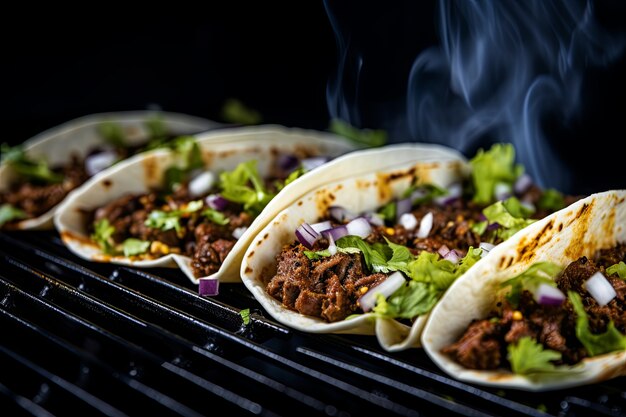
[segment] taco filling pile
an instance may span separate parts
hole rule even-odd
[[[155,117],[146,121],[145,126],[149,136],[142,143],[130,145],[121,125],[113,122],[102,123],[99,127],[98,132],[102,138],[102,146],[89,149],[84,159],[73,153],[68,163],[57,166],[50,166],[45,160],[28,157],[20,146],[14,147],[2,144],[2,160],[16,172],[18,179],[6,191],[0,192],[0,228],[11,229],[19,221],[37,217],[47,212],[61,202],[69,192],[81,185],[93,175],[138,152],[168,145],[176,136],[169,132],[162,118]]]
[[[626,244],[620,244],[615,247],[598,251],[593,259],[582,257],[571,263],[563,270],[557,265],[546,262],[536,263],[521,274],[500,284],[503,294],[487,318],[473,320],[458,341],[444,348],[443,352],[465,367],[480,370],[506,368],[517,374],[526,374],[559,371],[558,365],[574,365],[586,358],[626,348]]]
[[[192,259],[191,266],[195,277],[205,277],[217,272],[235,244],[267,204],[282,188],[305,172],[307,165],[323,157],[313,158],[303,150],[299,154],[277,155],[277,162],[267,177],[261,178],[257,168],[257,160],[252,160],[239,164],[233,171],[213,172],[205,169],[199,146],[192,140],[182,138],[176,141],[175,149],[185,162],[168,168],[164,174],[164,184],[158,189],[142,194],[128,194],[90,212],[88,229],[92,238],[106,255],[127,257],[133,259],[153,259],[170,254],[179,254],[188,256]]]
[[[295,232],[297,240],[283,248],[276,258],[276,274],[265,278],[267,293],[289,309],[330,322],[342,320],[353,314],[372,311],[379,316],[409,321],[429,311],[451,283],[493,247],[534,221],[574,201],[577,197],[566,197],[554,190],[542,190],[525,175],[521,166],[515,164],[513,146],[497,144],[486,152],[480,151],[471,161],[472,175],[466,180],[443,189],[427,184],[413,185],[403,196],[372,212],[355,214],[341,207],[330,207],[325,218],[314,224],[302,223]]]

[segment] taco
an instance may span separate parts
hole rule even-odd
[[[531,216],[541,216],[550,209],[547,204],[539,205],[548,193],[528,183],[520,185],[523,170],[514,163],[513,147],[497,145],[487,152],[482,151],[468,163],[458,154],[451,153],[428,160],[414,152],[416,162],[390,167],[379,166],[374,153],[360,159],[354,158],[350,164],[368,166],[372,172],[325,185],[310,192],[276,216],[252,243],[244,257],[241,272],[244,283],[273,317],[285,324],[308,332],[376,333],[380,343],[386,350],[399,350],[419,345],[419,336],[428,313],[453,280],[465,272],[494,246],[535,221]],[[412,155],[410,144],[396,149],[397,155]],[[563,201],[569,198],[558,194]]]
[[[537,391],[563,388],[596,382],[626,374],[626,190],[617,190],[591,195],[533,224],[494,249],[488,257],[451,286],[445,296],[433,310],[423,333],[423,347],[439,367],[456,378],[477,384]]]
[[[195,283],[206,277],[227,282],[239,281],[239,264],[242,252],[264,216],[266,206],[270,203],[269,211],[279,203],[273,201],[281,189],[290,194],[298,190],[291,185],[308,164],[320,163],[354,149],[352,144],[336,136],[294,129],[261,126],[249,128],[231,128],[199,135],[197,140],[182,137],[175,141],[171,149],[158,149],[130,158],[95,177],[73,192],[60,207],[55,218],[55,224],[64,243],[74,252],[85,259],[144,267],[179,267]]]
[[[213,122],[200,118],[176,113],[147,111],[95,114],[73,120],[39,134],[19,146],[13,147],[3,144],[0,171],[0,229],[50,229],[55,207],[72,191],[98,172],[140,151],[163,145],[176,136],[197,133],[218,126]]]

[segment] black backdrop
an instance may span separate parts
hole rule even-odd
[[[337,50],[333,30],[323,1],[302,2],[225,2],[219,5],[205,4],[196,8],[178,4],[132,12],[112,4],[95,6],[94,10],[81,9],[25,10],[5,14],[0,29],[2,52],[0,115],[4,133],[3,142],[18,143],[43,130],[76,117],[96,112],[141,109],[157,106],[163,110],[189,113],[222,122],[221,108],[227,99],[235,98],[261,113],[263,122],[322,129],[329,125],[325,86],[334,78],[337,65]],[[437,42],[434,2],[328,2],[340,18],[340,27],[352,30],[354,38],[370,55],[369,83],[373,86],[363,98],[361,127],[378,127],[377,103],[398,103],[406,98],[406,80],[411,63],[419,51]],[[571,137],[570,149],[563,152],[576,179],[574,192],[586,193],[612,188],[626,188],[623,147],[626,136],[626,58],[622,58],[606,70],[589,72],[585,77],[583,91],[585,98],[579,118],[566,128],[555,126],[551,133],[557,144],[563,136]],[[626,34],[624,2],[617,1],[597,1],[598,15],[608,27]]]

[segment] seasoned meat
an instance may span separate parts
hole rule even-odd
[[[471,322],[468,328],[459,341],[443,349],[443,353],[451,355],[455,360],[465,367],[473,369],[494,369],[500,366],[502,359],[502,344],[497,335],[499,332],[499,326],[488,320],[480,320]]]

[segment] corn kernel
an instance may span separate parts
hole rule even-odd
[[[514,311],[512,315],[512,319],[516,321],[519,321],[523,319],[523,316],[521,312],[519,311]]]
[[[157,241],[153,241],[150,247],[150,252],[152,253],[169,254],[170,250],[169,246],[162,243],[163,242]]]
[[[393,236],[395,234],[395,230],[393,228],[389,227],[387,227],[386,229],[385,227],[385,232],[389,235]]]
[[[369,288],[365,286],[363,288],[362,286],[359,290],[361,294],[365,294],[368,290]]]

